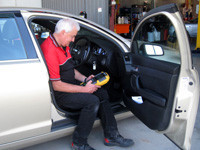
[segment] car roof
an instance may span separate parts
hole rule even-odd
[[[71,17],[76,17],[76,18],[79,16],[68,13],[62,11],[56,10],[45,8],[41,8],[25,7],[1,7],[0,10],[0,12],[4,11],[9,12],[14,12],[18,11],[23,12],[32,12],[45,13],[58,14],[63,15],[67,15]]]
[[[100,28],[104,30],[106,32],[110,34],[112,33],[113,34],[115,35],[115,37],[124,42],[125,42],[128,47],[130,46],[130,41],[126,40],[120,36],[121,35],[116,34],[110,30],[92,21],[81,17],[77,15],[75,15],[61,11],[57,10],[54,10],[46,8],[42,8],[26,7],[0,7],[0,12],[16,12],[18,11],[22,13],[30,12],[31,13],[42,13],[46,14],[45,13],[57,15],[63,15],[67,17],[73,18],[90,24],[91,23],[98,28]]]

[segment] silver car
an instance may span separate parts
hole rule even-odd
[[[190,22],[186,22],[185,25],[187,32],[188,30],[189,37],[194,38],[198,37],[197,36],[198,22],[198,18],[195,19]]]
[[[0,11],[0,116],[0,149],[17,149],[29,146],[71,134],[76,126],[76,121],[80,111],[78,110],[63,110],[57,105],[49,78],[48,69],[41,50],[40,45],[49,34],[53,33],[56,22],[60,19],[69,17],[74,19],[79,22],[81,29],[78,34],[75,41],[71,46],[71,53],[79,71],[86,75],[91,74],[96,74],[102,71],[108,72],[110,80],[105,86],[109,93],[111,105],[117,119],[122,119],[136,116],[147,126],[151,129],[165,135],[179,146],[180,148],[189,150],[191,146],[191,140],[199,99],[199,79],[198,74],[192,64],[190,48],[185,27],[175,3],[157,8],[150,11],[142,18],[135,31],[131,42],[125,39],[111,31],[96,24],[86,19],[61,12],[53,11],[42,9],[35,9],[1,8]],[[175,30],[174,34],[169,34],[172,26]],[[98,117],[94,125],[99,125]]]

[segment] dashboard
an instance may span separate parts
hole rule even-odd
[[[104,49],[100,47],[95,45],[93,48],[93,54],[98,55],[96,56],[103,55],[101,56],[106,56],[107,53],[105,49],[104,51]]]
[[[97,72],[104,71],[109,73],[109,75],[114,76],[121,76],[120,73],[123,69],[122,69],[124,66],[124,62],[122,58],[123,57],[121,53],[120,54],[121,50],[117,46],[110,41],[105,39],[106,38],[101,38],[97,37],[87,36],[87,40],[89,41],[90,51],[87,59],[85,62],[85,66],[88,66],[88,68],[96,68],[96,70]],[[77,40],[82,38],[84,41],[84,37],[86,36],[81,35],[83,36],[78,36]],[[84,47],[84,42],[80,41],[78,43],[82,45],[81,47]],[[75,41],[74,43],[76,43]],[[85,43],[87,43],[86,41]],[[95,71],[94,69],[93,71]]]

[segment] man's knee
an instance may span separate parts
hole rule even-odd
[[[100,104],[100,101],[98,97],[94,95],[90,95],[89,97],[88,95],[87,101],[87,105],[84,107],[87,109],[92,110],[96,112],[97,112]]]
[[[99,97],[100,101],[102,101],[106,99],[107,101],[109,98],[109,96],[106,89],[102,88],[98,89],[94,94],[98,97]]]

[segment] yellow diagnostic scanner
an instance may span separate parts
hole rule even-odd
[[[98,85],[101,86],[105,85],[109,80],[111,78],[109,76],[106,72],[102,72],[98,74],[94,76],[95,77],[89,80],[89,81],[92,80],[92,84]],[[86,85],[88,81],[86,83],[81,83],[81,85],[85,86]]]

